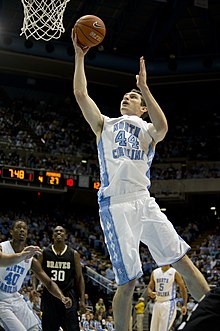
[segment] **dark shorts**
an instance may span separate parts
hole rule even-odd
[[[202,301],[198,304],[197,308],[193,311],[191,316],[184,326],[181,324],[178,328],[178,330],[189,331],[208,331],[206,330],[219,331],[220,329],[220,287],[217,287],[217,288],[209,292]]]
[[[42,327],[43,331],[58,331],[61,326],[65,331],[79,331],[78,307],[77,306],[76,301],[75,303],[73,299],[73,306],[67,310],[61,301],[53,297],[44,299],[42,297],[42,306],[41,304],[42,312]]]

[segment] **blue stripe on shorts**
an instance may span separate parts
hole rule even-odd
[[[113,221],[111,212],[109,208],[110,204],[110,198],[105,198],[98,204],[100,204],[100,208],[99,213],[100,213],[101,223],[105,238],[105,240],[108,250],[112,264],[116,279],[116,283],[119,285],[122,285],[126,283],[131,280],[128,277],[126,269],[123,261],[119,243],[118,238]]]

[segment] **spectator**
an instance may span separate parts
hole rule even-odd
[[[142,297],[141,296],[138,300],[138,303],[135,305],[136,315],[137,331],[143,331],[143,321],[144,317],[145,303],[145,299]]]
[[[99,299],[95,306],[95,312],[97,316],[100,315],[100,312],[104,318],[105,317],[106,311],[106,306],[105,306],[103,298],[99,298]]]

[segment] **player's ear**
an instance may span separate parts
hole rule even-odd
[[[142,114],[141,117],[142,119],[146,119],[148,116],[148,111],[147,106],[142,106],[141,109]]]
[[[143,113],[147,113],[148,109],[147,110],[147,106],[141,106],[141,112]]]

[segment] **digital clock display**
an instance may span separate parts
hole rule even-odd
[[[7,167],[9,168],[3,167],[2,170],[2,178],[4,178],[17,179],[22,181],[33,182],[34,180],[34,172],[33,170],[25,169],[13,168]]]
[[[9,186],[11,187],[15,185],[23,188],[48,190],[61,191],[65,192],[70,189],[81,188],[96,190],[98,190],[100,186],[100,183],[97,179],[90,176],[76,175],[69,173],[62,173],[58,171],[50,171],[38,169],[24,168],[17,167],[13,166],[0,166],[0,185]]]

